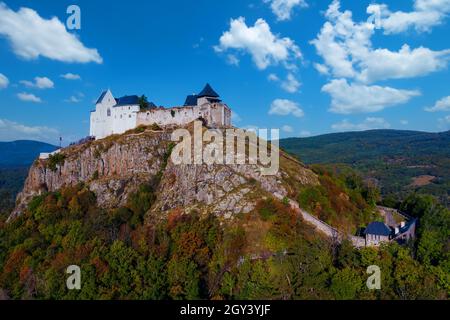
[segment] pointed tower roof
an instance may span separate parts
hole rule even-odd
[[[198,94],[198,98],[205,97],[211,97],[218,98],[219,96],[212,88],[209,84],[210,83],[207,83],[203,90]]]
[[[101,103],[107,92],[108,91],[103,91],[99,98],[98,99],[96,103],[97,104]]]

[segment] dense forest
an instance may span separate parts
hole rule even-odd
[[[443,204],[450,208],[450,131],[439,133],[429,133],[413,131],[385,130],[374,130],[370,131],[337,133],[307,138],[296,138],[284,139],[280,141],[280,146],[288,152],[297,156],[304,162],[308,164],[343,164],[348,165],[362,173],[367,179],[371,179],[377,183],[383,196],[389,195],[397,200],[403,200],[412,192],[434,195]]]
[[[376,204],[382,202],[420,219],[416,240],[403,246],[393,243],[377,248],[356,249],[347,241],[339,243],[327,238],[301,219],[285,200],[280,201],[270,197],[261,197],[254,211],[225,220],[220,216],[176,209],[167,214],[149,213],[157,197],[158,179],[142,186],[129,197],[126,205],[113,209],[100,208],[88,185],[81,184],[42,194],[31,201],[23,215],[6,223],[13,202],[11,197],[1,197],[0,210],[0,297],[15,299],[447,299],[450,292],[450,211],[432,196],[413,192],[400,198],[381,197],[377,184],[369,179],[365,179],[347,165],[311,165],[312,170],[318,175],[320,185],[296,187],[289,196],[311,213],[329,224],[353,234],[369,222],[380,219],[375,210]],[[82,273],[81,290],[68,290],[66,286],[66,268],[71,265],[79,265]],[[368,278],[367,267],[377,265],[381,270],[381,290],[369,290],[365,284]],[[21,181],[6,173],[0,181]],[[12,185],[4,183],[5,189],[11,190]]]
[[[83,184],[33,198],[25,214],[10,223],[5,223],[6,213],[2,217],[0,224],[0,290],[12,299],[262,299],[447,299],[450,288],[449,233],[450,227],[450,212],[430,197],[412,194],[401,205],[402,210],[421,219],[417,241],[403,247],[393,243],[377,249],[372,248],[354,249],[348,242],[338,244],[324,238],[296,215],[287,204],[270,198],[261,199],[255,212],[239,216],[225,223],[215,216],[174,210],[166,217],[145,214],[155,200],[154,185],[143,185],[129,200],[126,206],[109,211],[97,207],[95,196]],[[82,290],[66,290],[66,267],[73,264],[80,265],[82,272]],[[366,286],[368,265],[376,265],[381,268],[382,290],[368,290]]]

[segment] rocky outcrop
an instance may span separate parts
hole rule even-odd
[[[63,160],[52,166],[48,160],[37,160],[31,168],[23,190],[18,196],[16,208],[10,218],[17,216],[22,212],[33,197],[47,191],[56,191],[62,187],[83,183],[96,194],[99,206],[107,208],[119,207],[125,204],[129,194],[135,191],[141,184],[149,182],[157,176],[161,176],[157,194],[157,199],[151,211],[163,213],[180,207],[185,210],[194,209],[215,214],[228,218],[239,213],[252,211],[261,196],[272,195],[281,198],[288,196],[291,191],[293,181],[301,185],[318,185],[317,175],[297,161],[282,153],[281,168],[276,176],[262,176],[256,165],[174,165],[168,156],[170,152],[170,131],[147,131],[137,134],[129,133],[62,149],[61,153]]]
[[[84,183],[96,194],[98,203],[102,207],[116,207],[124,204],[129,193],[136,190],[139,185],[152,179],[160,170],[169,147],[170,135],[166,132],[146,132],[139,134],[131,134],[119,136],[113,136],[105,139],[63,149],[60,154],[64,157],[63,163],[56,164],[56,168],[50,168],[48,160],[36,160],[30,170],[22,192],[18,195],[15,209],[12,214],[12,218],[22,212],[33,197],[47,191],[55,191],[63,187]]]

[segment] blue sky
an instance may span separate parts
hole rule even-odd
[[[385,128],[431,131],[450,130],[450,95],[448,63],[450,58],[449,24],[450,0],[370,1],[274,0],[230,1],[207,0],[189,1],[51,1],[0,1],[0,140],[33,139],[56,143],[60,134],[66,143],[85,137],[89,131],[89,113],[102,90],[110,88],[115,95],[144,94],[157,105],[170,106],[181,105],[186,95],[200,91],[206,82],[210,83],[237,115],[233,124],[240,127],[280,128],[282,137],[314,135],[331,132]],[[67,6],[77,4],[81,10],[81,30],[66,30]]]

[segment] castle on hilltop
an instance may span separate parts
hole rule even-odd
[[[149,125],[156,124],[160,126],[181,126],[196,120],[201,120],[206,126],[214,128],[231,127],[231,109],[220,100],[220,96],[215,92],[208,83],[199,94],[188,95],[183,106],[167,108],[161,107],[157,107],[152,103],[147,103],[143,107],[141,99],[137,95],[115,98],[110,90],[103,92],[96,102],[95,111],[92,111],[90,117],[90,136],[96,139],[101,139],[113,134],[121,134],[142,125]]]

